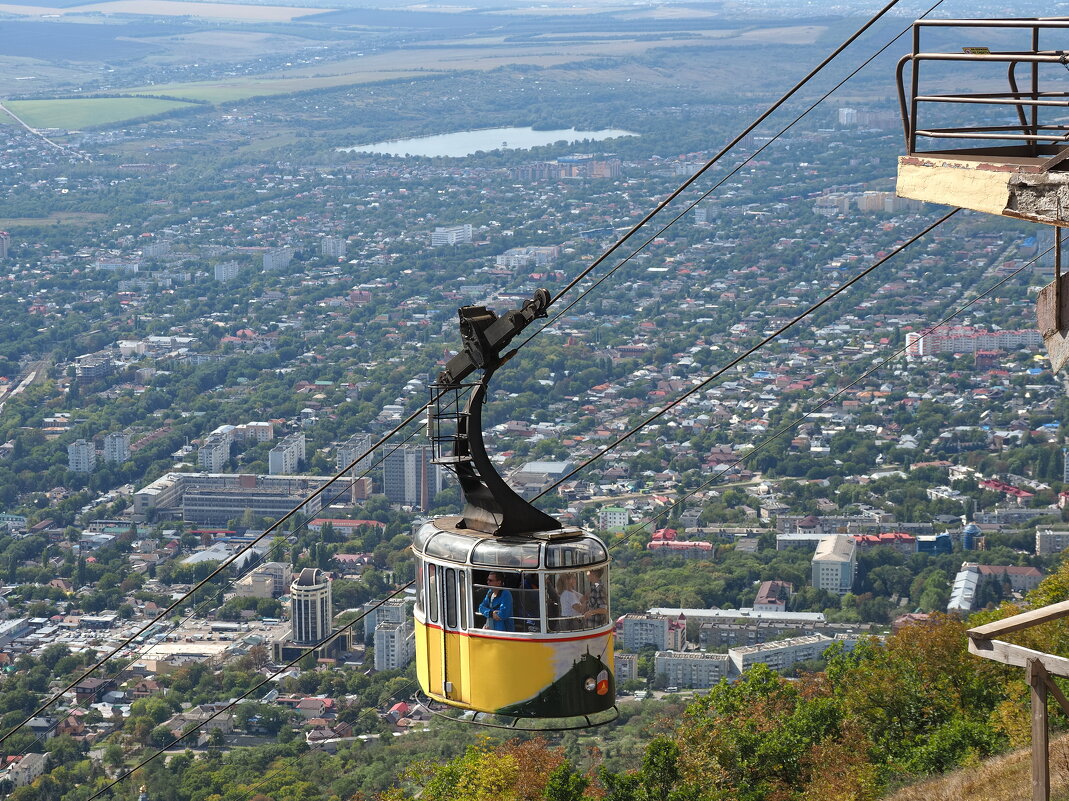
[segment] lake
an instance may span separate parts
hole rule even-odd
[[[409,155],[428,157],[463,157],[477,152],[504,149],[523,149],[552,144],[563,140],[569,143],[591,140],[598,141],[611,138],[638,135],[628,131],[613,129],[594,131],[579,131],[572,129],[542,131],[529,128],[514,128],[485,129],[397,140],[336,149],[345,152],[360,152],[399,156]]]

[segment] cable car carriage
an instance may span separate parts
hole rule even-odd
[[[500,353],[529,322],[544,315],[550,296],[541,289],[520,308],[501,317],[480,306],[459,309],[463,350],[451,359],[433,387],[435,394],[428,423],[436,461],[456,474],[466,500],[463,515],[438,518],[423,525],[415,535],[417,605],[415,609],[416,666],[420,687],[429,698],[471,713],[480,723],[479,712],[510,718],[513,726],[525,719],[541,719],[540,728],[571,728],[608,722],[616,717],[613,669],[613,622],[609,612],[608,552],[598,537],[561,523],[524,500],[497,474],[484,447],[480,418],[490,377],[513,354]],[[477,383],[462,383],[479,367],[485,371]]]

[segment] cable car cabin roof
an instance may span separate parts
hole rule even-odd
[[[468,529],[457,528],[461,517],[442,517],[424,524],[417,532],[413,541],[413,552],[422,557],[478,567],[535,570],[540,568],[555,569],[603,564],[608,561],[607,550],[599,538],[576,527],[533,533],[530,538],[501,538]]]

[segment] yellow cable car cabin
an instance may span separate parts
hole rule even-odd
[[[415,611],[416,660],[418,680],[430,698],[455,706],[514,717],[563,718],[604,712],[614,706],[612,622],[608,611],[607,550],[599,539],[578,529],[563,528],[526,539],[500,539],[457,528],[460,518],[440,518],[424,525],[415,536],[417,603]]]
[[[613,623],[609,608],[608,551],[600,539],[577,528],[566,527],[516,494],[496,472],[484,448],[480,416],[491,376],[509,357],[499,353],[530,321],[545,315],[549,294],[541,289],[520,308],[499,317],[481,306],[460,308],[460,325],[464,349],[449,361],[435,385],[434,410],[428,421],[436,462],[455,472],[467,503],[461,516],[438,518],[421,526],[414,538],[417,596],[415,627],[417,676],[422,690],[431,699],[464,710],[521,719],[561,721],[581,716],[589,726],[615,717],[615,684],[613,674]],[[480,367],[485,372],[479,381],[465,385],[464,378]]]

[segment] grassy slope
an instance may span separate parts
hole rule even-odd
[[[1031,750],[1026,748],[938,778],[903,788],[886,797],[884,801],[1003,801],[1029,801],[1031,797]],[[1069,801],[1069,734],[1052,740],[1050,747],[1051,801]]]

